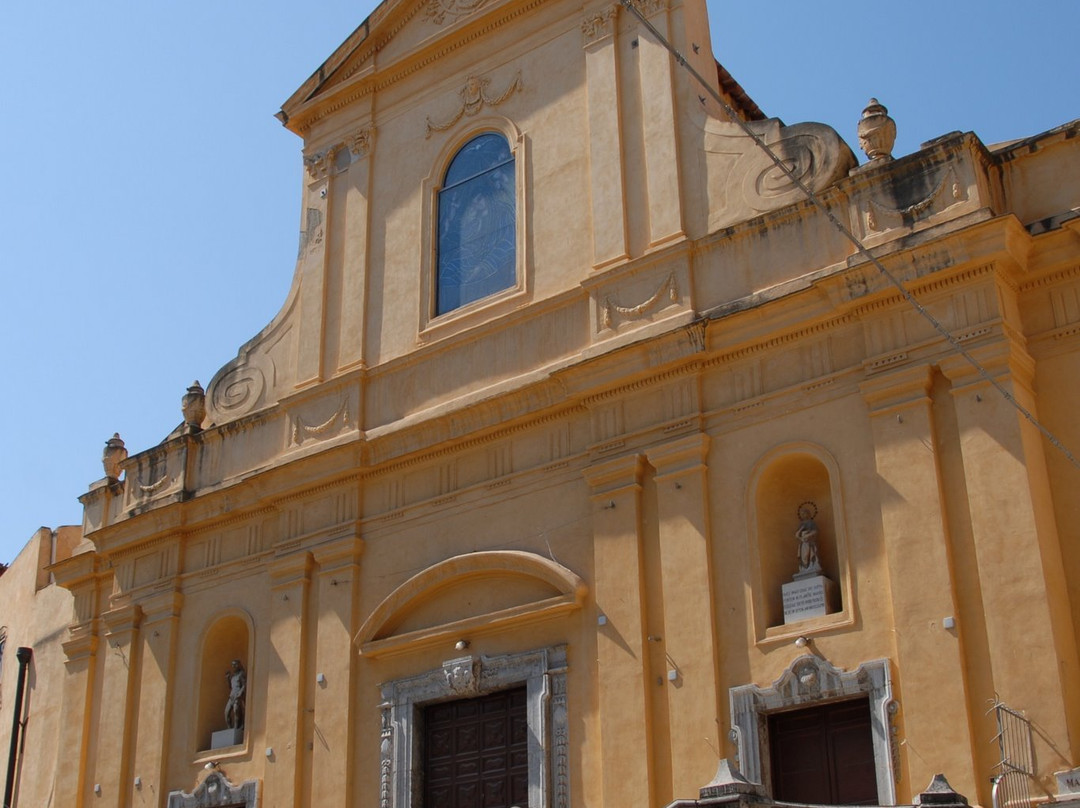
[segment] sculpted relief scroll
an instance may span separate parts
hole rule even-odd
[[[709,231],[731,225],[802,200],[805,194],[735,123],[709,118],[704,122],[703,149],[709,207]],[[792,174],[813,191],[821,191],[847,175],[857,162],[851,150],[831,127],[817,123],[802,123],[784,127],[777,118],[749,124],[762,140],[773,149]]]

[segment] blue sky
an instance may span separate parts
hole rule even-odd
[[[100,457],[105,440],[118,430],[134,453],[158,443],[180,421],[179,398],[194,378],[204,382],[273,316],[288,290],[298,243],[302,143],[272,117],[286,98],[369,13],[373,2],[242,3],[231,0],[0,3],[0,212],[3,370],[0,412],[6,461],[0,463],[0,561],[10,561],[38,527],[80,522],[79,494],[102,475]],[[1080,90],[1074,40],[1080,25],[1080,2],[1057,0],[1032,5],[964,0],[871,5],[864,2],[709,2],[714,53],[767,113],[790,123],[812,119],[830,124],[855,148],[855,123],[871,95],[886,103],[898,125],[897,155],[915,151],[921,142],[954,130],[975,131],[987,144],[1027,136],[1080,116]]]

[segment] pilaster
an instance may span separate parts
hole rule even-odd
[[[347,174],[341,178],[344,185],[344,203],[341,217],[342,249],[341,293],[339,297],[340,315],[338,369],[345,370],[364,364],[364,323],[367,293],[369,225],[369,202],[371,191],[371,164],[376,131],[369,121],[358,127],[347,140],[345,146],[350,151],[351,161]]]
[[[130,792],[130,805],[142,805],[142,795],[164,793],[171,750],[169,740],[171,736],[173,696],[177,688],[175,677],[175,659],[178,623],[184,595],[174,590],[168,590],[140,602],[143,613],[139,654],[137,722],[133,744],[132,776],[124,785]],[[137,789],[133,783],[136,777],[141,781]]]
[[[638,63],[640,78],[644,150],[649,220],[649,247],[655,247],[681,237],[683,233],[672,64],[672,58],[665,47],[641,27],[638,42]],[[667,1],[640,3],[641,10],[665,39],[670,39]]]
[[[1080,737],[1080,687],[1077,653],[1047,475],[1042,434],[963,357],[953,356],[940,363],[941,370],[953,383],[953,403],[957,421],[983,607],[993,689],[1000,699],[1015,709],[1023,709],[1036,727],[1036,757],[1043,772],[1069,765],[1076,759],[1076,738]],[[1025,409],[1038,417],[1032,390],[1033,360],[1020,345],[1008,338],[970,350],[978,361]]]
[[[100,560],[95,552],[87,552],[75,555],[51,567],[56,582],[73,593],[74,599],[73,621],[69,629],[69,639],[62,643],[65,659],[62,711],[58,749],[67,750],[67,765],[57,767],[55,790],[57,804],[83,808],[89,788],[87,783],[92,714],[92,699],[96,684],[99,638],[99,628],[95,610],[97,599]]]
[[[601,268],[628,257],[621,129],[621,108],[616,43],[618,16],[618,5],[606,5],[586,9],[582,25],[585,53],[589,138],[589,173],[592,221],[594,268]]]
[[[959,616],[952,557],[947,530],[930,394],[931,368],[919,365],[876,376],[862,383],[861,392],[869,408],[879,492],[883,537],[889,574],[896,656],[904,714],[915,716],[967,716],[970,704],[962,643],[963,619],[958,628],[946,628],[945,619]],[[919,754],[906,756],[907,783],[923,782],[943,768],[969,791],[974,791],[978,781],[977,761],[971,756],[973,728],[968,721],[911,721],[904,726],[906,743]]]
[[[333,204],[337,153],[343,146],[336,144],[304,157],[307,170],[299,261],[297,269],[300,276],[299,298],[300,314],[299,320],[300,332],[297,339],[297,388],[307,387],[322,380],[326,337],[326,305],[328,263],[329,259],[328,238],[331,218],[334,213]]]
[[[308,677],[314,677],[314,697],[312,701],[317,742],[312,746],[312,805],[346,807],[353,789],[355,718],[352,701],[357,658],[351,639],[359,629],[354,616],[358,614],[358,595],[360,576],[360,559],[363,543],[358,537],[350,536],[319,547],[313,556],[318,568],[315,581],[318,609],[316,620],[316,646],[314,670],[308,670]]]
[[[305,646],[307,639],[308,598],[312,565],[311,554],[301,551],[278,557],[270,564],[271,586],[271,616],[270,637],[271,649],[268,666],[266,725],[267,762],[266,781],[268,805],[296,805],[307,804],[302,795],[304,761],[307,757],[304,704],[305,685],[308,674],[307,656]]]
[[[102,615],[105,631],[106,652],[103,657],[100,700],[96,707],[97,719],[95,753],[92,760],[92,783],[101,787],[96,804],[121,807],[130,805],[131,792],[134,724],[136,716],[137,684],[139,673],[139,633],[143,610],[137,605],[131,604],[112,609]]]
[[[705,459],[709,444],[708,435],[694,434],[648,450],[647,459],[656,471],[654,482],[656,486],[664,620],[663,647],[670,667],[664,673],[672,749],[671,767],[674,796],[692,793],[715,772],[716,750],[720,748],[717,684],[718,678],[712,590],[710,539]]]
[[[630,455],[596,463],[584,471],[593,502],[594,592],[602,623],[598,628],[597,649],[598,689],[603,805],[652,805],[652,776],[651,723],[648,684],[650,677],[647,660],[641,522],[641,495],[644,464],[640,455]],[[645,765],[626,767],[625,760],[648,761]]]

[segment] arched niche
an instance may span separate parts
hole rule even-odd
[[[246,714],[250,716],[251,698],[250,693],[252,626],[249,616],[245,612],[235,611],[216,616],[207,628],[201,644],[198,671],[197,705],[195,742],[197,750],[202,751],[236,745],[246,739],[246,734],[240,733],[240,741],[227,743],[220,738],[214,743],[214,733],[228,729],[225,712],[231,689],[229,677],[232,660],[239,660],[247,680],[244,700]]]
[[[850,596],[842,501],[837,463],[823,448],[810,444],[794,444],[775,449],[760,460],[752,476],[749,495],[751,544],[754,549],[756,584],[754,588],[754,623],[758,638],[806,630],[823,623],[830,626],[848,615]],[[830,614],[784,625],[783,585],[792,581],[799,568],[799,541],[796,534],[805,515],[812,515],[818,529],[817,547],[821,573],[837,586]]]
[[[442,641],[449,636],[496,631],[578,609],[584,600],[587,588],[578,575],[552,560],[525,551],[487,551],[455,556],[433,565],[404,582],[386,597],[369,616],[354,639],[362,654],[370,656],[399,652]]]

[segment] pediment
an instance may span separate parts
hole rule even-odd
[[[292,95],[283,104],[278,116],[287,127],[300,134],[320,115],[321,108],[326,105],[336,109],[356,95],[364,94],[364,86],[373,76],[377,62],[379,75],[406,73],[423,66],[444,51],[453,49],[455,40],[473,41],[476,37],[463,38],[456,36],[499,7],[511,4],[515,0],[384,0]]]
[[[487,551],[458,556],[442,561],[417,574],[399,586],[379,604],[362,626],[355,639],[363,655],[375,656],[479,633],[496,631],[569,612],[580,607],[586,594],[585,583],[570,570],[542,556],[522,551]]]

